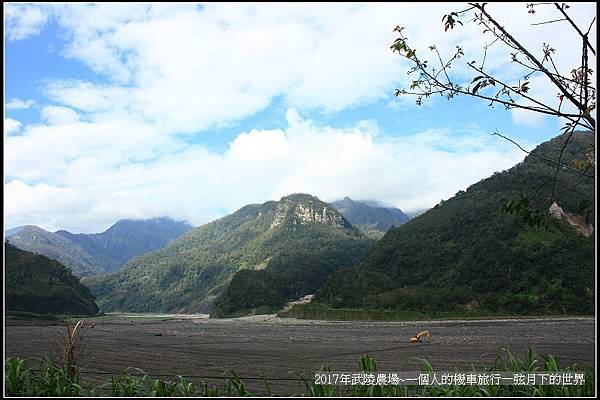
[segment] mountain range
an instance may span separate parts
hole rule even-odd
[[[336,308],[361,308],[432,312],[481,312],[519,314],[594,314],[595,246],[590,221],[594,220],[595,189],[594,180],[576,171],[577,160],[587,159],[587,154],[595,138],[593,133],[578,132],[571,137],[568,145],[563,149],[567,136],[562,135],[540,145],[529,154],[522,163],[479,182],[403,225],[389,230],[362,261],[350,269],[332,274],[327,283],[315,294],[314,301]],[[562,152],[562,166],[558,170],[555,161]],[[518,212],[506,212],[512,208]]]
[[[5,235],[9,243],[21,249],[39,254],[45,255],[60,262],[70,269],[77,276],[82,277],[116,271],[126,262],[134,256],[163,247],[182,234],[192,228],[188,223],[176,221],[168,218],[156,218],[145,220],[121,220],[102,233],[84,234],[74,234],[64,230],[50,232],[33,225],[22,226],[6,231]]]
[[[265,310],[281,306],[286,300],[310,293],[318,289],[328,275],[339,268],[348,267],[359,261],[374,242],[346,220],[335,208],[313,196],[302,194],[293,194],[276,201],[248,205],[231,214],[187,232],[165,248],[139,256],[129,261],[123,269],[113,274],[89,278],[84,280],[96,296],[101,310],[205,312],[210,311],[216,298],[222,295],[215,305],[215,315],[227,315],[254,312],[261,307]],[[246,290],[229,289],[230,282]]]
[[[213,318],[277,312],[286,302],[314,293],[314,302],[335,308],[381,309],[429,313],[572,314],[594,313],[594,259],[593,222],[595,213],[595,180],[577,171],[578,160],[585,159],[595,138],[593,133],[577,132],[566,145],[567,136],[562,135],[540,145],[516,166],[476,183],[410,220],[401,210],[366,201],[355,201],[349,198],[329,204],[311,195],[299,193],[284,196],[279,200],[245,206],[233,213],[193,229],[188,224],[164,218],[141,221],[123,220],[100,234],[75,234],[65,231],[49,232],[35,226],[18,227],[6,232],[9,241],[16,246],[57,259],[71,269],[94,294],[102,311],[157,312],[210,312]],[[560,153],[562,165],[559,169],[554,161]]]

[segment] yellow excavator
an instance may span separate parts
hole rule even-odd
[[[421,338],[426,337],[427,337],[428,341],[430,338],[430,333],[427,331],[429,330],[424,330],[418,333],[414,336],[410,338],[410,342],[413,343],[419,343],[421,342]]]

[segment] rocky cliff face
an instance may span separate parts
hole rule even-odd
[[[594,230],[592,223],[587,223],[582,216],[564,211],[562,207],[555,202],[553,202],[549,209],[549,214],[553,217],[565,221],[575,228],[579,232],[586,237],[592,237]]]
[[[355,229],[337,210],[313,196],[304,194],[293,194],[282,198],[279,202],[271,227],[272,228],[282,224],[286,221],[293,225],[304,224],[316,222],[347,230],[354,231]]]

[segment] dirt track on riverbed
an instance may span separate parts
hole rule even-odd
[[[484,321],[380,322],[343,322],[284,319],[265,317],[228,320],[211,320],[204,318],[148,319],[123,317],[95,321],[95,328],[87,330],[81,363],[90,372],[83,375],[88,379],[107,379],[111,373],[120,374],[130,367],[140,368],[151,375],[210,377],[210,383],[222,385],[220,378],[228,368],[236,371],[250,390],[262,392],[265,385],[258,378],[266,376],[275,394],[305,393],[303,382],[282,379],[298,379],[300,372],[310,377],[325,364],[337,371],[357,372],[361,355],[368,354],[375,358],[381,371],[419,371],[419,362],[415,357],[428,359],[435,370],[480,370],[493,365],[499,348],[508,347],[519,356],[524,356],[530,344],[540,353],[557,355],[561,366],[576,362],[595,365],[594,318]],[[56,350],[55,341],[66,330],[59,322],[7,320],[5,327],[5,357],[40,357]],[[409,343],[409,337],[422,329],[428,329],[432,335],[430,342],[416,345]]]

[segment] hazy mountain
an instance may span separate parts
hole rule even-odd
[[[424,209],[418,209],[413,211],[407,212],[406,213],[407,216],[411,219],[412,219],[424,213],[429,210],[426,208]]]
[[[22,225],[24,226],[20,226],[9,229],[5,231],[5,238],[8,238],[13,235],[21,231],[22,229],[26,227],[26,225]]]
[[[92,234],[75,234],[62,230],[52,233],[35,226],[29,225],[22,228],[7,238],[9,242],[18,248],[47,256],[60,262],[72,270],[75,275],[82,277],[117,270],[127,261],[134,256],[166,246],[171,241],[192,228],[185,222],[174,221],[168,218],[156,218],[147,220],[120,220],[104,232]]]
[[[394,207],[385,206],[375,201],[370,200],[364,201],[355,201],[345,196],[343,200],[335,201],[331,203],[348,221],[366,233],[376,234],[374,235],[380,237],[393,226],[399,226],[409,221],[409,217],[399,209]]]
[[[43,229],[33,225],[27,225],[11,236],[6,240],[14,246],[27,251],[46,256],[61,263],[72,271],[74,275],[81,277],[96,274],[102,272],[102,270],[93,256],[84,249],[75,243],[55,233],[49,232]]]
[[[5,301],[6,311],[12,311],[29,312],[39,314],[56,314],[93,315],[98,313],[98,309],[88,288],[81,284],[77,278],[64,266],[58,262],[47,257],[21,250],[5,242]]]
[[[553,207],[553,214],[565,217],[565,221],[546,217],[548,229],[524,223],[522,217],[503,213],[502,207],[509,200],[518,201],[521,194],[539,193],[533,209],[547,216],[556,165],[534,155],[556,159],[565,140],[564,134],[539,146],[521,163],[506,171],[498,173],[471,186],[400,227],[392,229],[376,244],[360,264],[343,273],[333,274],[325,287],[317,293],[314,300],[337,307],[355,307],[423,311],[474,311],[541,314],[589,314],[594,312],[594,240],[580,233],[592,229],[570,226],[577,221],[594,220],[594,179],[587,179],[567,168],[561,168],[558,178],[555,200],[561,208]],[[576,133],[565,150],[562,162],[572,168],[576,159],[585,159],[590,143],[594,143],[594,134]]]
[[[214,298],[223,292],[236,272],[241,270],[260,271],[259,275],[275,275],[278,281],[269,293],[256,293],[255,302],[249,308],[272,306],[288,297],[316,290],[326,276],[338,267],[351,265],[359,260],[373,242],[358,231],[333,207],[310,195],[294,194],[277,201],[248,205],[231,214],[188,232],[163,249],[134,258],[119,272],[106,276],[87,279],[86,283],[98,297],[102,310],[153,311],[179,311],[196,312],[209,310]],[[226,299],[236,299],[237,293],[234,289]],[[243,305],[235,303],[235,308]],[[226,301],[223,305],[233,304]]]
[[[96,258],[104,271],[111,272],[117,270],[132,257],[167,246],[171,241],[192,228],[188,223],[173,220],[169,218],[155,218],[144,220],[120,220],[104,232],[92,234],[73,234],[64,230],[56,231],[57,234],[66,238],[79,245]]]

